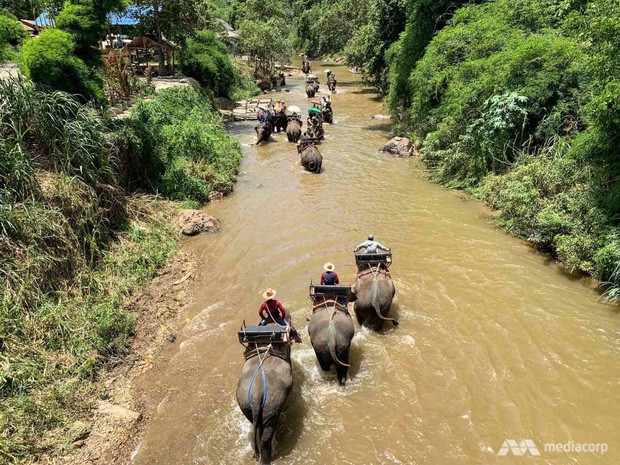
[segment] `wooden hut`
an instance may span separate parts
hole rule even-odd
[[[162,75],[168,75],[174,73],[175,63],[174,52],[180,48],[177,45],[165,39],[160,42],[148,36],[138,36],[125,45],[120,51],[121,56],[130,62],[132,67],[137,74],[150,74],[155,75],[160,74],[159,66],[161,54],[164,58],[165,68]]]

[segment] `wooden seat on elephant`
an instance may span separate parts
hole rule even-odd
[[[390,266],[392,262],[392,253],[379,253],[369,254],[365,253],[363,254],[356,254],[356,263],[358,270],[362,270],[377,266],[383,268],[387,270]]]
[[[244,345],[247,344],[284,344],[289,342],[290,338],[290,325],[283,327],[278,325],[256,326],[245,326],[245,321],[241,328],[238,332],[239,342]]]
[[[351,286],[333,285],[310,285],[310,297],[317,296],[340,297],[350,297],[351,291]]]
[[[333,307],[348,314],[347,306],[350,300],[352,291],[351,286],[329,285],[314,285],[310,284],[309,295],[314,305],[313,313],[322,309],[322,308]]]
[[[298,153],[301,154],[307,147],[311,146],[315,146],[321,141],[317,138],[311,138],[306,136],[302,136],[297,146]]]

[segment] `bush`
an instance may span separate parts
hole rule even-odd
[[[233,65],[227,48],[215,35],[212,31],[201,31],[194,37],[188,40],[186,46],[181,52],[181,71],[187,76],[194,78],[205,87],[213,91],[216,96],[230,96],[233,89],[240,81],[240,77],[236,69]]]
[[[4,62],[15,58],[15,54],[14,49],[24,41],[27,37],[27,33],[17,20],[17,19],[4,13],[0,9],[0,64]]]
[[[24,74],[37,83],[55,90],[60,90],[80,96],[82,100],[94,99],[100,101],[105,99],[99,78],[90,70],[82,60],[74,56],[75,45],[69,33],[56,29],[46,29],[38,37],[27,41],[23,47],[22,62]]]
[[[162,194],[172,199],[206,202],[211,191],[216,190],[226,193],[231,191],[241,157],[240,147],[238,142],[226,134],[219,115],[214,109],[212,101],[203,93],[190,88],[171,88],[158,93],[152,101],[140,103],[135,109],[126,128],[135,134],[127,139],[146,141],[143,146],[133,142],[130,150],[135,151],[127,158],[138,158],[147,167],[148,184]],[[144,151],[145,147],[153,147],[152,151]]]
[[[600,187],[605,174],[600,168],[589,166],[561,156],[522,156],[510,172],[500,176],[491,176],[486,179],[482,191],[483,197],[493,207],[500,211],[500,224],[512,233],[531,242],[541,250],[549,252],[563,262],[569,269],[586,271],[604,280],[611,276],[618,250],[616,241],[610,241],[620,230],[613,225],[605,211],[599,207]]]

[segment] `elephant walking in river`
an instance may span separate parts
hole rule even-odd
[[[307,97],[310,98],[311,98],[315,97],[316,91],[313,84],[307,84],[305,89]]]
[[[275,115],[272,119],[273,129],[274,132],[281,132],[286,130],[288,122],[288,119],[286,114],[285,111],[281,111]]]
[[[385,321],[391,321],[394,325],[398,325],[397,320],[388,317],[392,301],[395,295],[395,287],[388,271],[380,267],[373,266],[366,270],[359,272],[355,283],[353,287],[353,291],[357,299],[354,304],[354,311],[360,325],[365,323],[377,332],[382,329]]]
[[[302,134],[301,121],[297,119],[291,119],[288,123],[286,130],[288,141],[296,143],[298,142]]]
[[[320,365],[324,371],[328,371],[333,363],[335,367],[339,385],[345,385],[349,367],[349,354],[351,342],[355,331],[352,319],[346,308],[338,304],[329,305],[326,301],[315,306],[308,328],[311,342]]]
[[[261,465],[271,463],[272,457],[272,442],[279,417],[286,399],[292,389],[293,383],[293,376],[290,357],[291,347],[289,343],[281,344],[272,344],[260,343],[248,345],[245,355],[246,360],[237,387],[236,396],[238,404],[244,415],[252,424],[252,438],[255,455],[259,460]]]
[[[264,141],[268,142],[272,134],[273,130],[273,126],[268,122],[260,123],[254,128],[257,134],[257,140],[255,145],[257,145]]]
[[[317,148],[315,144],[306,144],[298,148],[300,154],[302,166],[308,171],[316,173],[320,173],[322,169],[322,156]]]

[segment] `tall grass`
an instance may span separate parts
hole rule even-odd
[[[92,107],[79,103],[66,93],[41,91],[23,77],[0,81],[0,462],[33,462],[45,450],[61,450],[72,442],[70,424],[85,414],[96,398],[98,370],[108,361],[123,354],[132,336],[133,316],[122,308],[126,297],[155,274],[177,248],[177,233],[173,219],[176,204],[146,196],[142,193],[162,193],[170,198],[204,202],[212,189],[231,189],[240,158],[239,144],[227,136],[209,98],[191,89],[165,91],[151,102],[139,104],[135,116],[123,121],[107,121]]]

